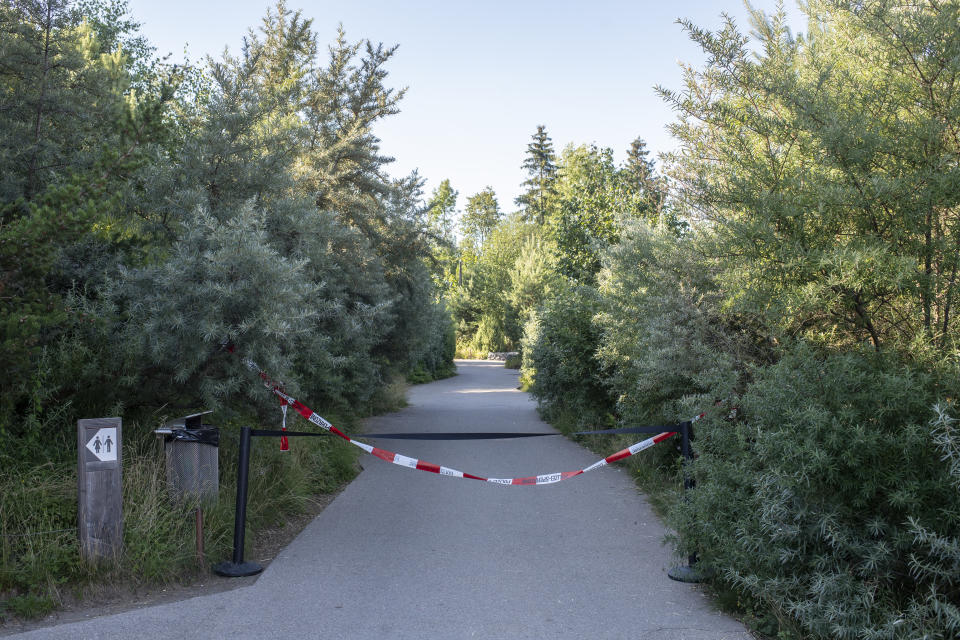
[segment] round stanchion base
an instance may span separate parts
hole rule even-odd
[[[668,572],[668,577],[673,580],[688,583],[698,583],[706,581],[712,576],[713,572],[709,570],[702,570],[696,567],[686,566],[679,566],[670,569]]]
[[[216,574],[226,577],[244,577],[259,574],[264,569],[260,564],[249,562],[233,563],[235,562],[225,561],[214,565],[212,569]]]

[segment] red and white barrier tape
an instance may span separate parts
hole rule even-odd
[[[430,472],[442,475],[479,480],[491,483],[505,485],[527,486],[551,484],[574,477],[616,461],[626,458],[673,436],[677,432],[665,432],[640,442],[600,460],[586,468],[575,471],[559,472],[530,477],[512,478],[490,478],[479,476],[405,456],[369,445],[350,439],[351,443],[379,458],[397,465]]]
[[[664,432],[632,445],[605,458],[585,468],[575,471],[559,472],[529,477],[515,478],[489,478],[467,473],[382,449],[354,440],[339,430],[308,407],[282,391],[279,384],[274,381],[250,359],[244,359],[245,364],[257,373],[267,387],[286,405],[292,406],[304,419],[338,436],[382,460],[404,467],[430,472],[441,475],[478,480],[501,485],[530,486],[552,484],[574,477],[636,454],[674,436],[677,432]],[[702,414],[693,420],[700,418]]]

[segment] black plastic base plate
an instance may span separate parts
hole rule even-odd
[[[710,578],[713,572],[708,571],[703,571],[695,567],[685,566],[679,566],[673,568],[668,571],[668,577],[676,581],[688,583],[698,583],[703,582]]]
[[[250,562],[235,563],[230,561],[226,561],[214,565],[212,568],[215,573],[221,576],[228,577],[242,577],[255,575],[263,571],[262,565]]]

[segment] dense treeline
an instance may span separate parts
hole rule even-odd
[[[452,365],[454,334],[431,281],[429,257],[432,245],[417,175],[391,179],[373,127],[396,111],[404,92],[388,87],[386,67],[395,49],[364,41],[350,42],[342,31],[324,53],[310,21],[280,2],[248,36],[241,52],[199,66],[175,65],[155,57],[120,0],[51,1],[0,3],[0,360],[3,364],[0,457],[16,451],[19,460],[68,456],[76,416],[176,414],[199,406],[248,412],[269,402],[238,358],[222,348],[228,341],[318,408],[336,416],[364,413],[392,376],[407,374],[423,379],[446,374]]]
[[[619,165],[610,149],[573,144],[556,153],[545,127],[538,127],[527,149],[525,190],[509,213],[490,187],[466,198],[457,235],[457,191],[445,180],[422,207],[419,178],[390,179],[372,127],[397,111],[402,94],[385,83],[392,49],[339,35],[323,57],[310,21],[278,4],[238,54],[195,67],[156,60],[119,2],[4,2],[0,9],[0,348],[5,375],[0,400],[0,468],[8,468],[15,443],[19,458],[69,457],[73,419],[83,415],[173,413],[205,405],[251,411],[269,400],[224,344],[229,342],[333,416],[363,410],[394,373],[425,379],[446,373],[455,342],[461,354],[522,349],[523,375],[548,420],[574,426],[664,423],[706,412],[696,429],[695,489],[668,509],[680,554],[695,552],[765,632],[784,637],[953,639],[960,634],[960,442],[956,429],[960,191],[960,2],[808,1],[808,33],[794,38],[780,16],[754,14],[752,40],[731,21],[715,33],[682,24],[708,56],[703,69],[688,67],[682,90],[660,89],[679,116],[672,130],[681,147],[657,170],[639,137]],[[645,456],[646,464],[674,473],[676,452],[663,446]]]
[[[699,548],[723,576],[805,631],[821,637],[956,637],[960,630],[960,501],[957,456],[960,440],[953,427],[958,386],[958,325],[954,313],[960,206],[960,103],[954,87],[960,75],[960,4],[955,2],[893,3],[812,2],[807,36],[792,39],[780,18],[754,20],[759,53],[752,57],[734,24],[714,34],[684,25],[712,60],[704,71],[688,70],[685,90],[663,93],[681,115],[673,130],[686,152],[669,159],[679,198],[688,203],[697,231],[676,244],[689,245],[697,259],[672,279],[690,321],[674,323],[688,344],[694,393],[670,398],[687,409],[712,403],[709,422],[699,433],[698,489],[674,516],[685,548]]]
[[[661,423],[707,413],[696,429],[695,489],[668,509],[680,554],[696,552],[760,629],[778,637],[955,639],[960,633],[960,439],[956,429],[958,366],[957,276],[960,265],[960,94],[960,2],[846,2],[819,0],[807,3],[808,33],[794,38],[781,15],[753,14],[752,40],[730,20],[717,33],[682,23],[709,60],[703,68],[686,67],[684,88],[660,91],[679,116],[672,129],[681,149],[666,158],[659,178],[638,141],[624,166],[615,167],[608,150],[572,146],[555,158],[543,128],[535,135],[528,152],[529,190],[519,201],[521,211],[464,243],[462,285],[453,289],[452,304],[462,350],[522,347],[525,377],[548,420],[579,426]],[[675,452],[666,447],[648,452],[646,463],[676,470]]]
[[[457,257],[445,265],[449,282],[457,282],[448,295],[457,328],[458,349],[464,354],[518,349],[525,324],[541,304],[562,297],[561,292],[596,282],[602,248],[617,241],[625,220],[641,219],[675,228],[680,224],[674,211],[665,206],[662,181],[655,176],[643,140],[635,140],[622,167],[615,164],[612,150],[594,145],[567,146],[556,159],[546,128],[540,125],[530,144],[524,168],[530,173],[526,191],[517,199],[518,211],[504,215],[490,187],[467,199],[460,225],[462,236]],[[430,204],[435,211],[444,195],[438,188]]]

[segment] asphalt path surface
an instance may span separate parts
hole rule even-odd
[[[482,638],[486,639],[555,638],[674,640],[748,640],[752,636],[737,622],[715,610],[697,586],[671,581],[665,572],[675,562],[663,541],[666,532],[626,472],[610,466],[553,485],[505,486],[411,470],[364,455],[364,471],[248,587],[37,630],[10,637],[38,639],[163,638]],[[537,417],[531,397],[517,390],[517,374],[494,362],[458,361],[459,376],[410,389],[408,408],[367,421],[367,432],[428,431],[553,431]],[[522,477],[584,468],[601,457],[560,437],[475,441],[377,441],[379,447],[484,477]]]

